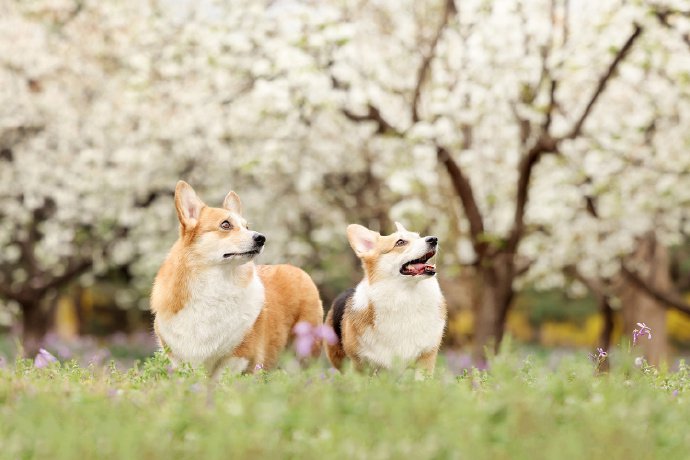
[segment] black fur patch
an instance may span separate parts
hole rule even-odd
[[[349,299],[354,295],[355,290],[354,288],[350,288],[338,295],[338,296],[334,301],[332,306],[333,312],[333,328],[335,332],[338,337],[338,339],[342,341],[342,321],[345,309]]]

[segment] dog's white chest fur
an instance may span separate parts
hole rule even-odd
[[[353,310],[364,309],[371,303],[375,311],[374,325],[366,329],[359,339],[359,356],[378,366],[389,368],[396,364],[409,365],[423,353],[437,348],[442,338],[445,325],[445,315],[441,306],[444,300],[436,278],[430,278],[414,283],[399,280],[381,281],[370,286],[365,280],[359,284],[354,295]]]
[[[168,319],[157,318],[158,331],[163,340],[170,349],[175,360],[196,365],[204,365],[210,369],[235,349],[255,322],[263,307],[265,298],[264,287],[260,279],[255,272],[249,284],[241,287],[233,277],[232,272],[224,267],[215,267],[202,272],[190,286],[190,297],[184,308]]]

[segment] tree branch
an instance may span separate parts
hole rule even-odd
[[[548,133],[544,132],[538,140],[522,158],[518,166],[518,178],[516,204],[513,221],[513,226],[508,240],[507,249],[510,252],[516,252],[518,244],[522,237],[524,232],[524,216],[529,196],[529,187],[533,170],[536,165],[544,154],[556,152],[558,146],[556,140],[551,137]]]
[[[549,132],[551,127],[552,122],[553,112],[557,105],[556,99],[557,81],[553,78],[550,77],[549,92],[549,103],[545,119],[542,128],[543,132]]]
[[[581,274],[581,272],[573,265],[569,265],[564,267],[563,271],[566,275],[571,277],[582,283],[594,296],[599,301],[612,297],[612,294],[608,288],[602,283],[595,279],[589,278]]]
[[[538,140],[522,158],[518,168],[518,181],[515,212],[513,221],[513,225],[506,249],[510,252],[515,252],[524,232],[524,215],[529,196],[529,186],[533,169],[544,154],[557,152],[560,142],[567,139],[574,139],[580,135],[584,124],[592,109],[606,87],[619,65],[631,50],[633,45],[642,32],[642,27],[636,24],[632,33],[623,46],[616,54],[606,71],[600,78],[584,110],[573,127],[565,136],[557,138],[552,137],[548,131],[551,123],[550,117],[547,116],[544,127]],[[550,97],[555,98],[556,85],[552,82],[550,89]],[[552,105],[549,110],[554,110]]]
[[[343,109],[342,112],[346,117],[352,121],[359,122],[372,122],[376,123],[377,129],[376,134],[391,134],[402,135],[402,133],[392,126],[388,121],[384,119],[379,110],[379,109],[371,104],[368,104],[368,112],[364,115],[355,114],[347,109]]]
[[[583,126],[594,106],[618,68],[619,64],[623,61],[630,51],[635,42],[642,33],[643,29],[640,25],[635,24],[633,32],[621,48],[615,55],[606,72],[602,74],[583,112],[577,120],[571,130],[559,140],[570,139],[574,139],[580,135]]]
[[[533,259],[522,258],[522,259],[518,258],[517,262],[516,260],[515,273],[516,277],[519,277],[527,273],[534,263]]]
[[[679,15],[680,16],[690,17],[690,11],[684,11],[674,10],[666,8],[658,8],[655,13],[656,17],[663,26],[669,29],[677,30],[676,29],[669,21],[669,16]],[[681,37],[685,44],[690,47],[690,34],[686,33],[681,33]]]
[[[637,274],[633,271],[627,268],[625,264],[621,262],[621,270],[625,277],[646,294],[654,299],[664,306],[673,308],[690,316],[690,305],[674,293],[663,292],[650,285]]]
[[[52,289],[61,287],[64,284],[70,281],[77,276],[85,272],[91,267],[93,263],[91,260],[79,259],[72,259],[63,273],[52,278],[48,281],[35,288],[35,290],[44,292]]]
[[[0,296],[4,298],[17,301],[18,300],[18,296],[16,292],[11,289],[10,288],[6,283],[2,283],[1,285],[0,283]]]
[[[437,146],[437,157],[439,162],[444,166],[447,171],[454,189],[461,201],[465,214],[470,226],[470,235],[475,251],[481,260],[486,250],[486,242],[481,240],[484,232],[484,226],[483,219],[480,212],[469,180],[465,175],[457,162],[455,162],[450,153],[443,146]]]
[[[413,99],[411,109],[411,114],[413,123],[420,121],[419,108],[419,103],[421,96],[422,87],[428,75],[430,65],[434,57],[438,43],[451,17],[457,13],[454,0],[446,0],[443,13],[442,19],[437,30],[432,39],[428,53],[424,55],[418,73],[413,95]]]

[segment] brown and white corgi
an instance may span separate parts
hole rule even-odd
[[[433,373],[446,322],[446,304],[435,275],[435,266],[427,262],[436,254],[438,239],[432,236],[422,237],[418,234],[408,231],[400,224],[396,222],[397,231],[391,235],[383,236],[360,225],[349,225],[347,229],[348,240],[356,254],[361,259],[365,276],[355,289],[349,289],[336,298],[326,318],[326,324],[333,327],[340,341],[334,344],[325,344],[328,356],[334,367],[341,369],[344,358],[349,357],[359,371],[364,368],[388,369],[397,364],[406,366],[412,365],[428,373]]]
[[[151,297],[151,308],[155,315],[154,328],[161,345],[168,353],[172,361],[202,365],[213,375],[227,365],[236,370],[272,369],[276,365],[281,351],[286,347],[294,325],[301,320],[316,326],[322,324],[323,310],[318,291],[310,277],[300,269],[290,265],[255,265],[252,260],[262,252],[266,239],[264,235],[248,229],[247,222],[242,216],[241,202],[237,194],[231,191],[227,195],[221,208],[208,207],[199,198],[191,186],[180,180],[175,188],[175,204],[180,224],[180,235],[156,276]],[[320,353],[315,347],[314,354]]]

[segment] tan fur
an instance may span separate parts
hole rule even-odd
[[[333,344],[331,344],[324,340],[324,344],[328,358],[331,363],[336,369],[341,370],[342,366],[344,360],[347,356],[340,341]],[[324,324],[334,329],[333,316],[333,308],[329,309]]]
[[[257,266],[258,273],[265,286],[266,300],[264,308],[257,319],[252,329],[234,352],[233,357],[245,358],[249,361],[248,369],[253,370],[259,363],[266,369],[274,368],[277,363],[280,353],[287,345],[292,329],[297,322],[305,321],[313,325],[321,324],[323,316],[323,310],[317,289],[310,277],[304,272],[298,268],[290,265]]]
[[[350,308],[346,308],[341,325],[342,329],[342,340],[332,344],[325,342],[327,354],[333,366],[339,370],[342,370],[342,363],[345,357],[349,357],[353,362],[356,369],[362,370],[365,364],[359,357],[357,352],[359,347],[358,338],[363,333],[366,328],[373,327],[375,323],[375,316],[373,306],[369,305],[369,307],[362,311],[354,311]],[[333,328],[333,312],[331,308],[324,323]],[[348,304],[351,304],[352,299],[348,299]]]
[[[392,234],[385,236],[379,236],[375,246],[375,249],[369,253],[360,256],[365,274],[370,284],[372,284],[379,280],[383,276],[377,268],[377,260],[380,255],[392,252],[399,253],[403,252],[405,248],[403,247],[396,247],[395,244],[398,239],[397,234]]]
[[[160,269],[156,277],[151,297],[151,309],[155,315],[154,330],[162,346],[170,353],[160,333],[160,322],[170,321],[186,307],[195,288],[196,279],[210,265],[203,257],[208,245],[212,250],[214,244],[245,244],[249,233],[246,222],[240,215],[241,205],[239,198],[233,191],[224,200],[224,208],[211,208],[202,203],[188,184],[180,181],[176,187],[175,204],[180,222],[180,235]],[[291,265],[256,266],[249,258],[246,263],[234,266],[224,266],[222,270],[228,270],[237,289],[248,286],[258,276],[263,286],[265,300],[257,319],[249,329],[241,332],[244,338],[234,350],[210,365],[209,370],[212,374],[229,362],[232,357],[244,358],[248,360],[247,370],[252,372],[259,363],[265,370],[276,366],[280,354],[287,344],[295,324],[302,320],[316,326],[322,323],[323,310],[318,291],[310,277],[303,271]],[[226,220],[232,224],[232,229],[223,229],[219,226]],[[229,217],[229,210],[234,213]]]

